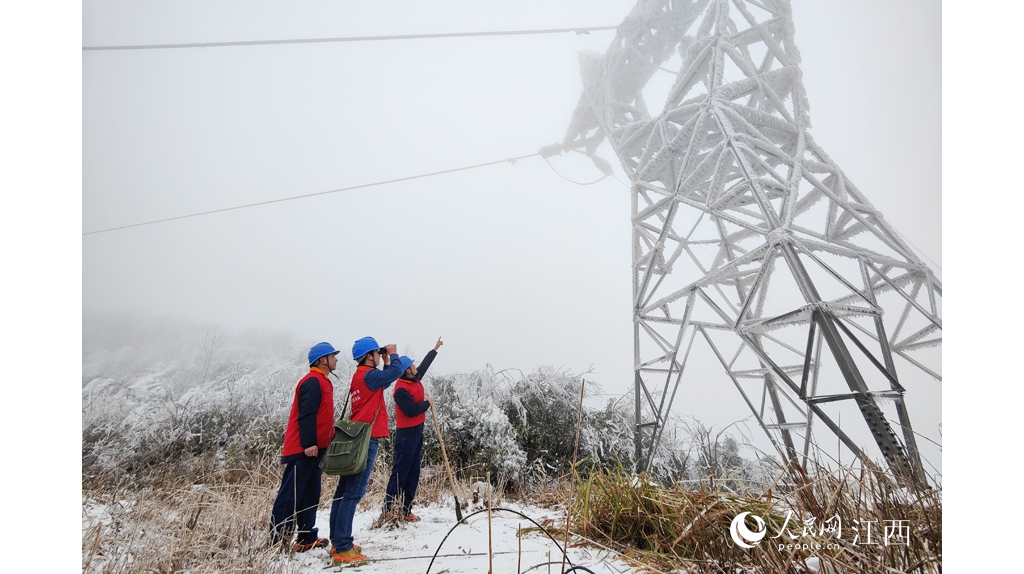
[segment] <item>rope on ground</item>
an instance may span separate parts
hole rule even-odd
[[[407,556],[384,558],[368,558],[364,561],[372,563],[377,562],[396,561],[424,559],[435,557],[431,555],[419,555],[415,556]],[[459,553],[437,554],[436,557],[448,557],[481,556],[487,556],[486,552],[470,552],[466,553]],[[517,554],[519,551],[499,551],[491,553],[494,555]],[[522,553],[537,553],[542,552],[539,550],[527,550]]]
[[[533,570],[549,565],[557,565],[561,563],[554,561],[549,561],[534,565],[522,571],[521,574],[525,574]],[[597,573],[584,566],[573,566],[572,568],[565,570],[563,574],[568,574],[575,571],[579,571],[586,572],[592,574],[597,574]]]
[[[528,520],[543,532],[555,545],[560,551],[564,551],[556,540],[546,528],[527,515],[511,509],[498,507],[487,509],[482,509],[468,515],[463,519],[466,521],[475,515],[487,512],[506,512],[517,515]],[[429,574],[432,566],[442,547],[451,534],[461,525],[466,522],[457,522],[449,531],[442,540],[438,546],[432,559],[424,574]],[[568,562],[571,568],[575,568],[570,559]]]

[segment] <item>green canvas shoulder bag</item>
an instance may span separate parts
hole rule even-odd
[[[334,423],[335,433],[320,464],[323,473],[328,475],[343,476],[357,475],[363,472],[366,466],[373,424],[345,419],[344,414],[347,410],[348,398],[343,411],[343,417]],[[380,405],[374,414],[373,422],[379,417]]]

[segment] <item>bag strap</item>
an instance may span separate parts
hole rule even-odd
[[[344,420],[348,405],[351,393],[349,388],[349,392],[346,395],[346,400],[341,413],[339,420]],[[332,371],[330,374],[332,376],[340,383],[341,381],[339,377]]]
[[[350,392],[346,394],[346,401],[344,406],[342,412],[341,416],[339,420],[344,420],[351,393]],[[381,402],[378,406],[374,416],[373,420],[370,424],[374,423],[379,415],[380,408],[384,401],[385,400],[382,393]],[[383,389],[381,391],[383,394]]]
[[[350,392],[346,394],[346,400],[340,417],[340,421],[345,419],[345,413],[347,412],[347,408],[349,403],[350,396]]]
[[[346,393],[346,400],[339,420],[344,420],[347,409],[351,395],[351,384],[348,393]],[[382,397],[381,405],[379,404],[372,422],[375,422],[379,415],[379,411],[381,406],[385,400],[383,396],[383,389],[381,389]],[[336,376],[334,377],[337,379],[339,378],[333,372],[329,374]]]

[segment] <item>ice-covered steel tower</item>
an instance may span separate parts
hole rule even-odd
[[[591,154],[607,138],[631,180],[633,298],[635,355],[636,453],[641,466],[651,462],[696,339],[713,355],[779,451],[788,460],[806,465],[809,448],[825,434],[860,456],[867,454],[850,435],[854,424],[866,429],[890,467],[924,479],[898,370],[917,369],[940,380],[935,348],[941,344],[941,283],[813,139],[788,0],[639,0],[604,56],[581,56],[584,90],[562,148]],[[837,421],[833,413],[842,405],[855,405],[863,419]]]

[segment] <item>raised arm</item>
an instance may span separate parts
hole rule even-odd
[[[417,367],[417,373],[414,380],[419,381],[424,377],[429,367],[437,354],[437,350],[444,344],[440,336],[433,349],[429,351],[421,362]]]
[[[381,389],[386,388],[396,381],[403,373],[401,366],[400,358],[397,354],[396,345],[390,344],[386,346],[386,367],[382,370],[372,369],[366,372],[364,382],[370,390],[374,392]]]

